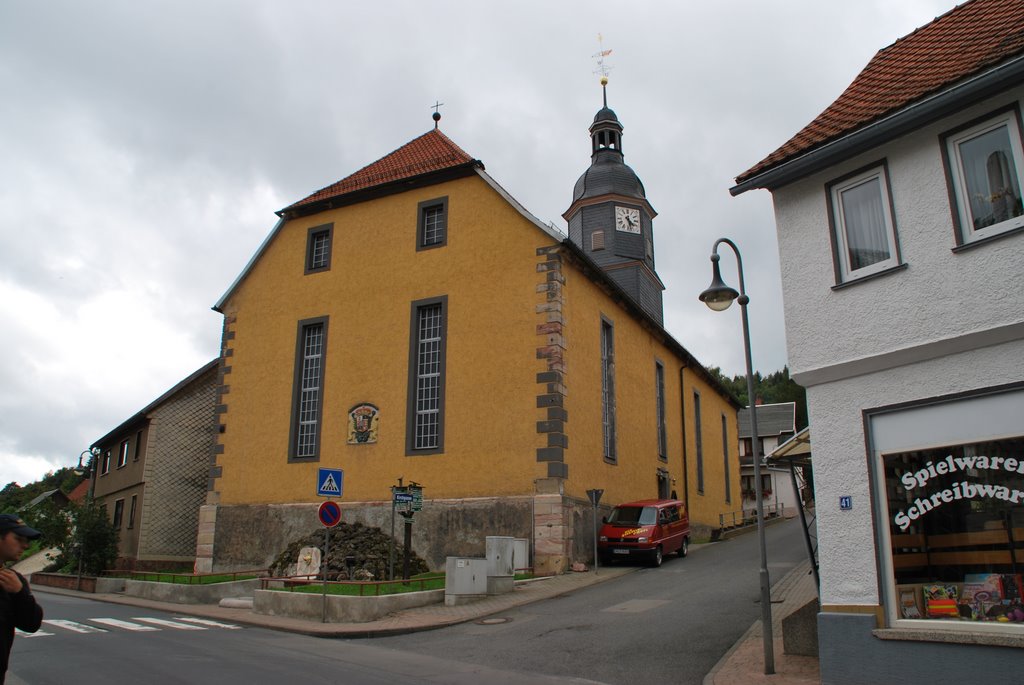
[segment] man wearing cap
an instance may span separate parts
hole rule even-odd
[[[42,622],[43,612],[31,593],[28,581],[14,570],[6,567],[8,562],[16,562],[29,546],[31,540],[37,539],[41,536],[40,532],[26,525],[20,518],[12,514],[0,514],[0,685],[4,682],[9,660],[9,654],[13,643],[15,627],[30,634],[38,630]]]

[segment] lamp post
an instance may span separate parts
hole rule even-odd
[[[83,463],[84,457],[89,456],[88,470],[89,486],[87,496],[87,502],[93,499],[95,482],[96,462],[102,451],[97,447],[93,447],[80,453],[77,466],[72,470],[78,475],[82,475],[86,473],[86,467]],[[85,544],[76,525],[76,537],[80,537],[75,545],[77,551],[78,557],[77,590],[81,590]]]
[[[770,595],[770,583],[767,565],[763,495],[761,476],[761,459],[757,447],[758,441],[757,414],[755,400],[747,308],[750,297],[746,296],[741,256],[737,246],[729,238],[721,238],[716,241],[710,258],[713,266],[713,278],[710,286],[699,295],[699,299],[714,311],[725,311],[735,299],[741,307],[741,313],[746,369],[746,376],[752,436],[752,456],[754,471],[757,525],[760,551],[760,595],[764,652],[764,674],[775,674]],[[740,292],[723,283],[720,273],[718,247],[723,243],[731,247],[736,255]]]

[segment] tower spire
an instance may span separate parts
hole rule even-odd
[[[597,60],[597,67],[593,73],[601,75],[600,82],[602,87],[603,101],[603,107],[607,109],[607,92],[606,88],[608,81],[608,75],[613,67],[606,64],[604,58],[608,56],[612,53],[612,49],[603,49],[603,37],[600,32],[597,37],[599,42],[599,51],[591,56]]]

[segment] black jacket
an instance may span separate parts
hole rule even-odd
[[[39,628],[43,618],[43,611],[31,593],[28,581],[18,573],[23,585],[21,592],[11,593],[0,591],[0,685],[4,682],[5,676],[9,661],[9,656],[14,638],[16,628],[29,633],[35,633]]]

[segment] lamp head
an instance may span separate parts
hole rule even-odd
[[[711,309],[715,311],[723,311],[729,308],[733,301],[739,297],[739,292],[724,283],[721,277],[719,265],[720,256],[716,253],[711,254],[711,259],[713,266],[713,276],[711,284],[699,296],[699,300],[703,302]]]

